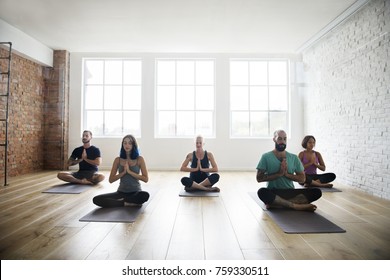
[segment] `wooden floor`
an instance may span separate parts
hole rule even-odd
[[[107,179],[103,183],[80,194],[50,194],[41,192],[61,182],[56,177],[56,172],[47,171],[8,179],[8,187],[0,187],[0,256],[2,260],[23,259],[52,259],[65,260],[104,259],[123,260],[127,259],[188,260],[227,260],[260,259],[271,260],[288,259],[292,260],[321,259],[329,260],[390,259],[390,201],[377,198],[345,186],[336,185],[342,192],[324,193],[322,198],[316,202],[318,212],[347,231],[346,233],[319,234],[285,234],[253,200],[247,193],[256,191],[260,186],[255,179],[255,172],[220,172],[221,179],[218,185],[221,189],[220,197],[191,198],[178,196],[181,189],[180,178],[186,174],[178,172],[150,172],[150,181],[144,187],[154,191],[151,201],[134,223],[119,223],[79,222],[79,218],[96,208],[91,199],[96,195],[117,190],[117,185],[108,183]]]

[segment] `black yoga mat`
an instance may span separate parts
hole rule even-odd
[[[79,194],[85,191],[94,187],[94,185],[89,185],[75,184],[67,183],[65,184],[57,185],[50,188],[42,192],[43,193],[66,194]]]
[[[217,197],[219,196],[219,192],[214,192],[202,191],[186,192],[185,190],[181,190],[179,194],[179,196],[184,197]]]
[[[346,232],[346,231],[327,219],[316,212],[300,211],[289,209],[266,209],[264,203],[258,198],[257,193],[248,193],[255,201],[279,226],[285,233],[342,233]]]

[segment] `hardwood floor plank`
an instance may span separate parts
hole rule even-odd
[[[237,237],[231,224],[225,208],[220,197],[202,197],[202,203],[204,227],[205,255],[207,260],[219,260],[226,259],[237,260],[244,259]]]

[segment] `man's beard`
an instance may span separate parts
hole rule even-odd
[[[275,149],[280,152],[283,152],[286,148],[286,144],[281,144],[275,143]]]

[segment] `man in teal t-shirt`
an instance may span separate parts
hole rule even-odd
[[[287,139],[286,131],[280,130],[275,131],[273,140],[275,144],[275,149],[262,155],[258,165],[256,178],[258,182],[267,182],[267,188],[260,188],[258,191],[259,198],[266,204],[267,208],[277,207],[281,207],[291,208],[296,210],[315,211],[317,207],[310,203],[320,198],[322,194],[320,189],[315,188],[305,189],[295,189],[292,181],[300,182],[304,182],[305,178],[304,169],[301,162],[297,156],[286,151]]]

